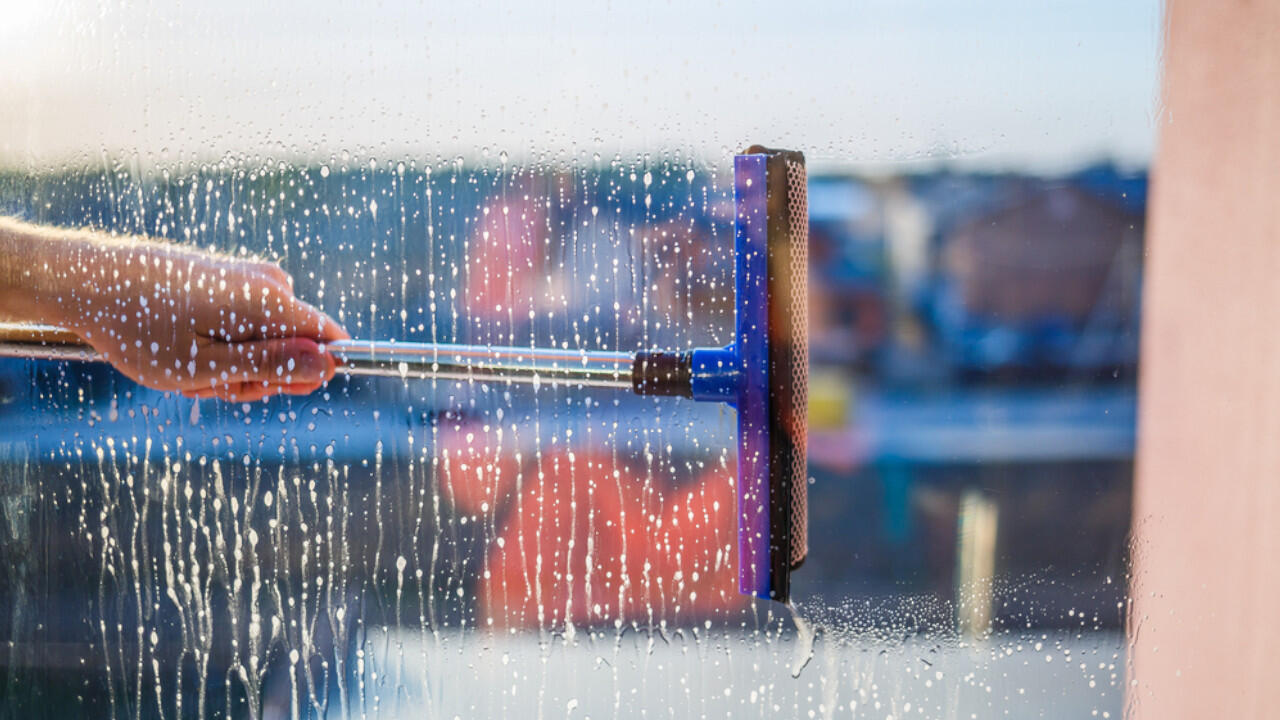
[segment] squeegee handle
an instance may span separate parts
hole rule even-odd
[[[638,394],[691,396],[688,353],[592,351],[546,348],[354,340],[328,342],[326,348],[339,362],[339,372],[351,375],[488,382],[502,382],[630,389]],[[98,352],[72,332],[59,327],[0,323],[0,357],[92,362],[105,360]]]

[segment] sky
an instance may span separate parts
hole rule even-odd
[[[679,154],[718,161],[751,143],[800,148],[816,167],[896,168],[930,163],[984,169],[1062,170],[1109,158],[1132,166],[1150,160],[1156,131],[1161,20],[1158,0],[853,0],[838,3],[718,2],[472,2],[466,3],[225,0],[0,0],[0,165],[37,169],[122,159],[151,168],[229,158],[323,161],[345,152],[363,158],[468,158],[494,163],[504,152],[512,162],[570,161]]]

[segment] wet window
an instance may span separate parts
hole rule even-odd
[[[167,6],[67,1],[0,12],[0,214],[0,237],[78,238],[135,253],[41,263],[6,254],[5,278],[46,277],[60,289],[4,326],[0,364],[0,717],[932,717],[1121,716],[1125,700],[1130,516],[1145,202],[1157,71],[1159,7],[873,4],[863,7],[428,6],[182,2]],[[332,363],[322,383],[282,356],[243,381],[273,390],[267,397],[226,395],[253,356],[211,356],[207,345],[284,341],[308,337]],[[291,295],[325,315],[316,329],[287,315]],[[80,311],[76,327],[31,328]],[[209,392],[175,384],[198,374]]]

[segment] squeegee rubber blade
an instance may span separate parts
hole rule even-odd
[[[769,403],[770,570],[773,599],[789,602],[791,571],[801,566],[807,555],[807,483],[808,295],[808,226],[806,165],[802,153],[792,151],[767,151],[768,239],[768,371]]]

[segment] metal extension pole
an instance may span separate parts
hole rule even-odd
[[[509,382],[603,388],[628,389],[645,394],[666,394],[663,379],[672,374],[672,368],[657,359],[660,353],[603,351],[359,340],[342,340],[329,343],[325,347],[341,363],[338,372],[353,375],[421,379],[434,379],[489,382]],[[102,357],[73,333],[57,327],[0,324],[0,357],[90,362],[104,361]]]
[[[518,382],[536,385],[545,383],[604,388],[632,389],[635,354],[626,352],[557,350],[552,349],[474,345],[347,340],[329,343],[326,347],[342,363],[338,371],[351,374],[406,378]]]

